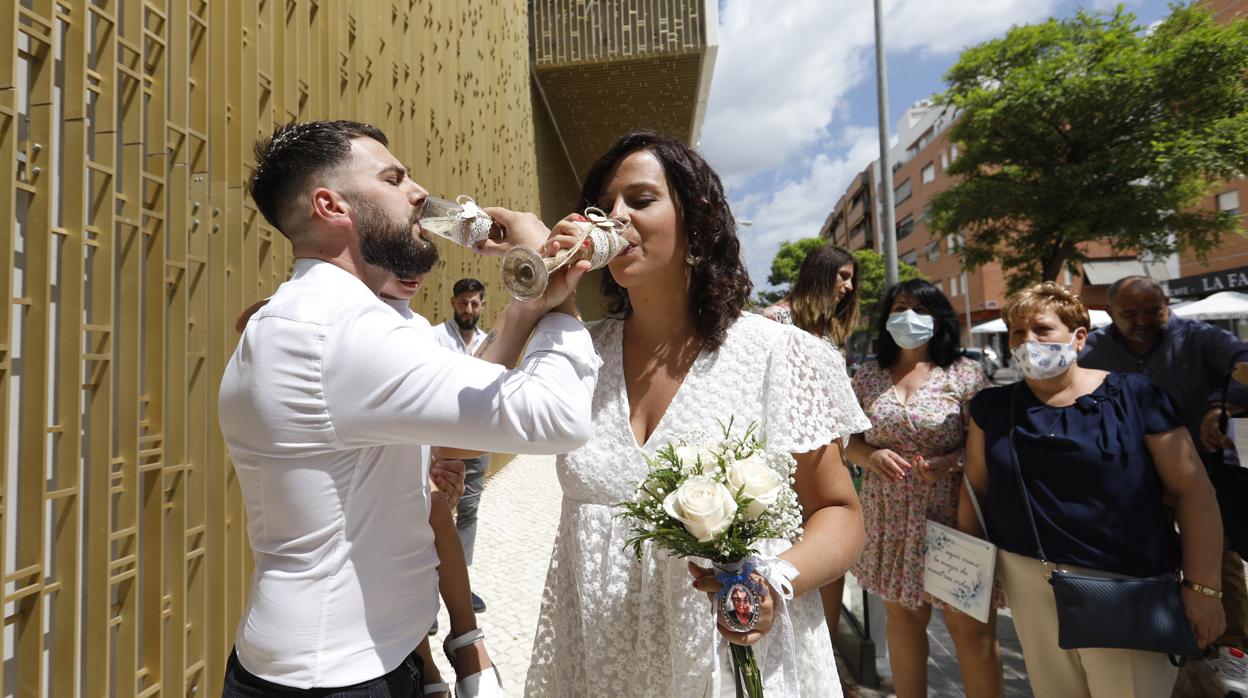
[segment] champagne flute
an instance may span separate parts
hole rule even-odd
[[[620,234],[630,224],[608,217],[600,208],[590,207],[583,212],[588,220],[575,222],[581,227],[580,236],[576,244],[549,257],[542,257],[537,251],[524,247],[515,247],[503,255],[500,271],[504,284],[513,297],[519,300],[533,300],[545,294],[552,273],[565,265],[570,265],[582,260],[590,260],[591,270],[603,268],[630,243]]]
[[[494,222],[476,203],[471,197],[462,194],[453,201],[430,196],[424,201],[419,216],[419,224],[421,229],[441,237],[461,246],[470,247],[487,239],[499,239],[502,231]]]

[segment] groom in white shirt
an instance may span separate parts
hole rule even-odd
[[[224,696],[254,696],[314,689],[317,695],[416,695],[421,689],[421,664],[414,651],[437,612],[437,559],[429,525],[428,444],[516,453],[558,453],[580,446],[589,436],[591,399],[599,363],[588,334],[576,318],[570,291],[587,265],[582,264],[552,285],[545,298],[529,304],[511,303],[499,317],[481,355],[490,362],[444,350],[376,296],[389,275],[413,279],[433,267],[438,252],[419,230],[418,213],[427,194],[388,149],[385,135],[370,125],[344,121],[290,123],[258,143],[250,192],[263,216],[291,241],[296,260],[292,277],[249,319],[223,377],[219,397],[220,424],[244,495],[255,565],[249,597],[226,671]],[[490,208],[508,243],[540,248],[549,232],[535,216]],[[528,343],[519,369],[513,366]]]

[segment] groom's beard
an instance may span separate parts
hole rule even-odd
[[[414,209],[411,221],[401,221],[390,217],[380,208],[361,196],[344,196],[355,210],[357,228],[359,232],[361,255],[366,263],[388,270],[400,279],[411,279],[426,273],[432,269],[439,257],[437,247],[413,234],[413,225],[418,221],[419,209]]]

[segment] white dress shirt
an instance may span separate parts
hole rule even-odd
[[[454,318],[450,318],[435,328],[434,336],[438,344],[448,349],[470,355],[474,355],[488,335],[478,327],[474,327],[474,333],[470,344],[464,342],[462,335]]]
[[[396,312],[350,273],[322,260],[298,259],[292,276],[250,320],[224,373],[219,396],[220,425],[246,502],[248,534],[255,559],[249,602],[235,637],[239,660],[247,670],[263,679],[297,688],[345,686],[376,678],[396,668],[424,637],[437,612],[437,558],[429,525],[428,444],[519,453],[560,453],[576,448],[588,439],[591,403],[599,361],[584,326],[566,314],[550,313],[537,324],[520,367],[513,370],[439,348],[427,330]]]

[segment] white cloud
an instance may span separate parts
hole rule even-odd
[[[782,241],[815,235],[851,178],[878,156],[874,129],[850,128],[844,121],[847,93],[874,77],[874,31],[872,3],[862,0],[730,0],[721,4],[720,44],[699,148],[728,184],[738,217],[754,220],[754,226],[741,228],[745,258],[756,284],[764,281],[772,257]],[[889,52],[908,52],[952,63],[960,48],[1002,34],[1012,25],[1042,20],[1056,12],[1058,0],[884,0]],[[778,177],[781,172],[801,172],[797,177]]]
[[[890,51],[917,51],[927,54],[953,54],[970,45],[1001,35],[1013,25],[1042,20],[1052,16],[1057,8],[1057,0],[994,0],[987,2],[973,0],[960,2],[933,2],[922,0],[897,0],[886,4],[887,33],[886,44]]]
[[[871,67],[862,48],[871,33],[870,3],[835,3],[824,0],[735,0],[726,6],[721,17],[720,40],[706,118],[702,129],[701,149],[729,182],[781,165],[803,147],[813,145],[825,132],[845,93],[870,75]]]
[[[723,7],[719,36],[720,42],[700,148],[730,184],[785,164],[835,130],[834,117],[845,109],[845,93],[874,76],[874,32],[872,4],[864,1],[794,0],[733,0]],[[927,0],[892,0],[885,3],[889,51],[916,51],[926,54],[951,54],[967,45],[998,35],[1013,25],[1050,16],[1058,0],[965,0],[938,2]]]
[[[783,242],[817,235],[822,225],[853,177],[862,171],[878,154],[878,138],[875,129],[853,128],[846,131],[844,139],[834,144],[841,155],[821,153],[814,157],[800,178],[783,181],[773,191],[745,195],[732,204],[738,219],[752,219],[753,225],[738,228],[742,239],[743,254],[756,285],[764,284],[772,259]]]

